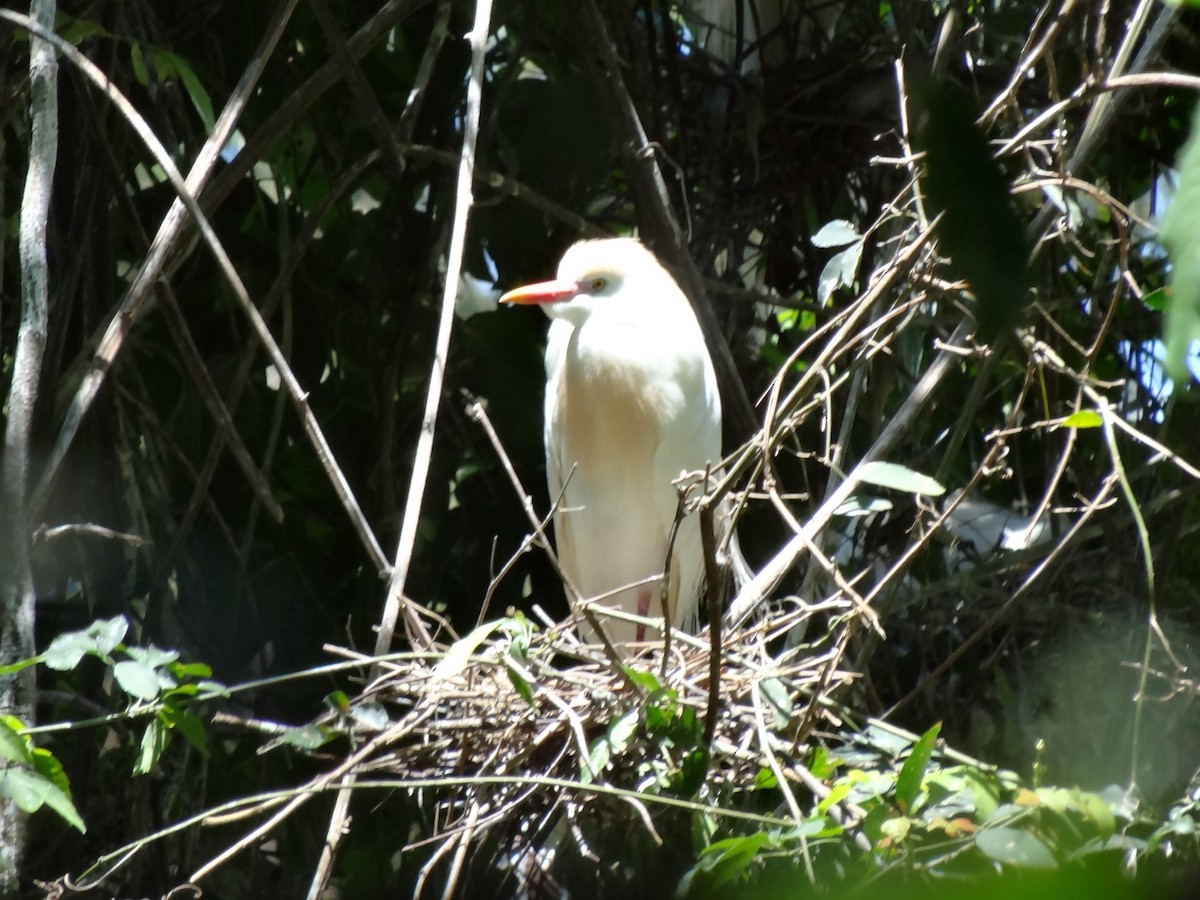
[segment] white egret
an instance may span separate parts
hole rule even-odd
[[[721,409],[714,369],[694,312],[673,278],[638,240],[618,238],[577,242],[563,256],[555,280],[520,287],[502,296],[501,303],[539,304],[552,320],[546,353],[545,446],[550,498],[561,501],[554,518],[557,553],[565,574],[586,601],[617,590],[601,603],[643,615],[660,616],[661,578],[677,507],[677,490],[671,483],[683,473],[719,463],[721,444]],[[672,627],[693,628],[704,572],[698,516],[692,515],[681,522],[671,559],[668,598]],[[606,633],[615,642],[643,639],[643,627],[601,618]],[[586,623],[581,623],[584,638],[594,637]],[[657,581],[629,587],[654,576]]]

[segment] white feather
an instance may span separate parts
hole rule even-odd
[[[542,307],[553,319],[546,354],[545,446],[551,499],[563,498],[555,516],[556,545],[565,574],[584,598],[592,598],[663,573],[669,533],[676,514],[677,494],[672,482],[684,471],[701,470],[720,459],[721,411],[714,369],[693,311],[673,279],[641,244],[629,238],[576,243],[563,257],[554,286],[576,285],[576,293]],[[692,627],[703,578],[703,559],[697,516],[684,519],[675,543],[670,592],[674,627]],[[649,615],[661,615],[661,581],[648,586],[625,589],[603,602],[635,613],[649,602]],[[609,618],[604,627],[613,641],[634,640],[637,627]],[[584,622],[584,637],[593,636]]]

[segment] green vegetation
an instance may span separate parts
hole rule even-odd
[[[46,227],[37,229],[24,181],[41,150],[28,20],[5,11],[0,78],[0,400],[7,441],[0,478],[0,700],[0,890],[5,890],[6,810],[30,815],[18,889],[30,897],[100,881],[105,896],[160,896],[193,882],[211,896],[300,896],[332,886],[343,896],[530,895],[1184,897],[1200,858],[1200,725],[1196,708],[1200,447],[1188,353],[1197,299],[1199,12],[1194,4],[792,0],[503,2],[479,31],[480,3],[313,1],[305,4],[81,4],[58,9],[57,151]],[[551,276],[560,253],[581,236],[635,233],[660,256],[699,311],[722,384],[728,492],[750,569],[771,583],[767,601],[734,586],[716,651],[703,631],[628,660],[577,643],[546,544],[540,311],[495,308],[502,289]],[[48,296],[38,378],[30,251],[45,242]]]

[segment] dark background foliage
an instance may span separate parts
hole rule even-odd
[[[811,240],[831,219],[849,220],[865,233],[856,286],[892,257],[912,216],[909,124],[900,118],[895,59],[911,86],[939,69],[977,116],[1006,88],[1033,35],[1058,16],[1049,52],[984,120],[996,142],[1110,67],[1136,3],[793,2],[779,21],[752,2],[707,46],[703,5],[614,0],[597,4],[700,276],[737,370],[723,372],[728,449],[743,443],[764,409],[750,410],[796,347],[857,302],[862,290],[821,288],[830,249]],[[57,634],[121,613],[135,621],[137,642],[179,649],[230,685],[328,662],[326,642],[371,650],[385,587],[209,253],[188,241],[132,329],[34,524],[93,523],[145,539],[139,546],[82,533],[34,543],[40,648]],[[323,1],[298,5],[237,127],[245,148],[228,150],[200,201],[290,362],[386,555],[395,546],[421,421],[443,280],[464,114],[471,3]],[[1129,706],[1142,654],[1149,598],[1133,519],[1117,503],[1016,609],[1005,605],[1041,554],[965,573],[934,552],[913,562],[919,590],[888,590],[878,600],[888,641],[862,634],[850,650],[858,708],[878,715],[907,698],[894,720],[917,731],[944,719],[944,737],[985,759],[1026,770],[1036,761],[1062,782],[1097,786],[1128,777],[1132,728],[1153,751],[1141,791],[1160,802],[1181,792],[1196,763],[1195,716],[1180,703],[1150,707],[1136,726]],[[502,0],[494,10],[466,262],[469,275],[499,289],[551,274],[560,252],[582,234],[639,232],[662,253],[665,236],[630,163],[629,136],[612,102],[595,23],[574,3]],[[464,399],[481,398],[538,510],[548,510],[541,459],[542,316],[534,310],[494,309],[457,322],[407,594],[464,632],[474,625],[490,581],[529,532],[519,500]],[[999,159],[1033,258],[1037,305],[1019,320],[1073,365],[1109,388],[1123,415],[1187,460],[1200,459],[1187,397],[1164,425],[1135,351],[1160,333],[1160,316],[1140,295],[1162,285],[1163,261],[1148,230],[1084,189],[1056,210],[1045,180],[1062,171],[1092,102],[1061,110],[1062,145],[1032,139]],[[50,333],[35,424],[35,479],[89,360],[174,194],[114,107],[67,64],[60,71],[61,148],[48,241],[52,276]],[[220,1],[198,4],[64,3],[60,28],[132,101],[185,171],[207,135],[197,102],[220,108],[254,54],[274,6]],[[182,748],[149,777],[126,778],[139,735],[119,728],[84,730],[56,743],[90,832],[82,837],[39,818],[28,871],[51,879],[134,835],[150,833],[218,799],[299,783],[326,760],[255,752],[259,737],[217,723],[208,760]],[[891,456],[954,487],[966,484],[999,442],[993,431],[1067,415],[1078,406],[1077,383],[1005,348],[991,360],[967,359]],[[913,310],[887,351],[862,362],[857,414],[844,432],[818,414],[798,421],[776,468],[785,490],[819,502],[829,473],[819,453],[831,434],[845,435],[851,463],[877,437],[963,314],[951,273],[927,271],[904,288],[931,301]],[[1076,177],[1151,216],[1159,178],[1186,137],[1193,97],[1180,87],[1129,92]],[[1098,428],[1065,451],[1059,431],[1031,429],[1013,438],[977,490],[993,503],[1028,513],[1050,489],[1056,542],[1113,466]],[[1126,468],[1154,535],[1158,611],[1185,663],[1196,618],[1193,481],[1168,467],[1148,467],[1146,446],[1122,438]],[[27,157],[27,40],[8,30],[0,73],[1,385],[6,396],[19,302],[15,241]],[[396,849],[429,826],[416,803],[392,796],[355,807],[372,826],[356,830],[340,862],[350,896],[370,885],[410,883],[424,849],[393,866]],[[310,808],[222,883],[223,896],[296,896],[324,837],[327,807]],[[232,412],[233,423],[284,515],[274,520],[227,451],[204,473],[215,428],[180,349],[186,339]],[[121,706],[100,665],[42,677],[44,721],[81,718]],[[325,693],[357,686],[329,675],[236,696],[238,715],[295,724],[319,714]],[[129,895],[161,890],[231,839],[223,830],[138,856],[124,875]],[[567,612],[551,568],[529,552],[495,586],[488,615],[540,605],[556,618]],[[900,496],[890,518],[857,530],[851,555],[856,565],[894,559],[915,541],[924,513]],[[762,565],[789,534],[762,503],[747,511],[741,539],[752,564]],[[1180,15],[1151,68],[1196,72],[1195,10]],[[388,20],[345,67],[345,39],[379,17]],[[933,682],[924,679],[987,622],[983,640]],[[813,588],[801,565],[780,594]],[[688,862],[679,858],[662,870],[671,881]]]

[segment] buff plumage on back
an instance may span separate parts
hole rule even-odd
[[[585,599],[618,591],[602,603],[651,616],[661,615],[661,581],[634,587],[625,586],[661,575],[678,498],[671,482],[684,471],[700,470],[720,457],[721,412],[714,371],[693,311],[672,277],[639,242],[627,238],[576,243],[563,257],[555,281],[516,290],[505,300],[540,303],[553,320],[546,355],[545,445],[551,499],[563,498],[555,516],[556,545],[566,575]],[[692,627],[703,578],[703,562],[698,523],[693,515],[681,524],[672,561],[669,602],[673,627]],[[637,627],[611,619],[601,621],[614,642],[639,638]]]

